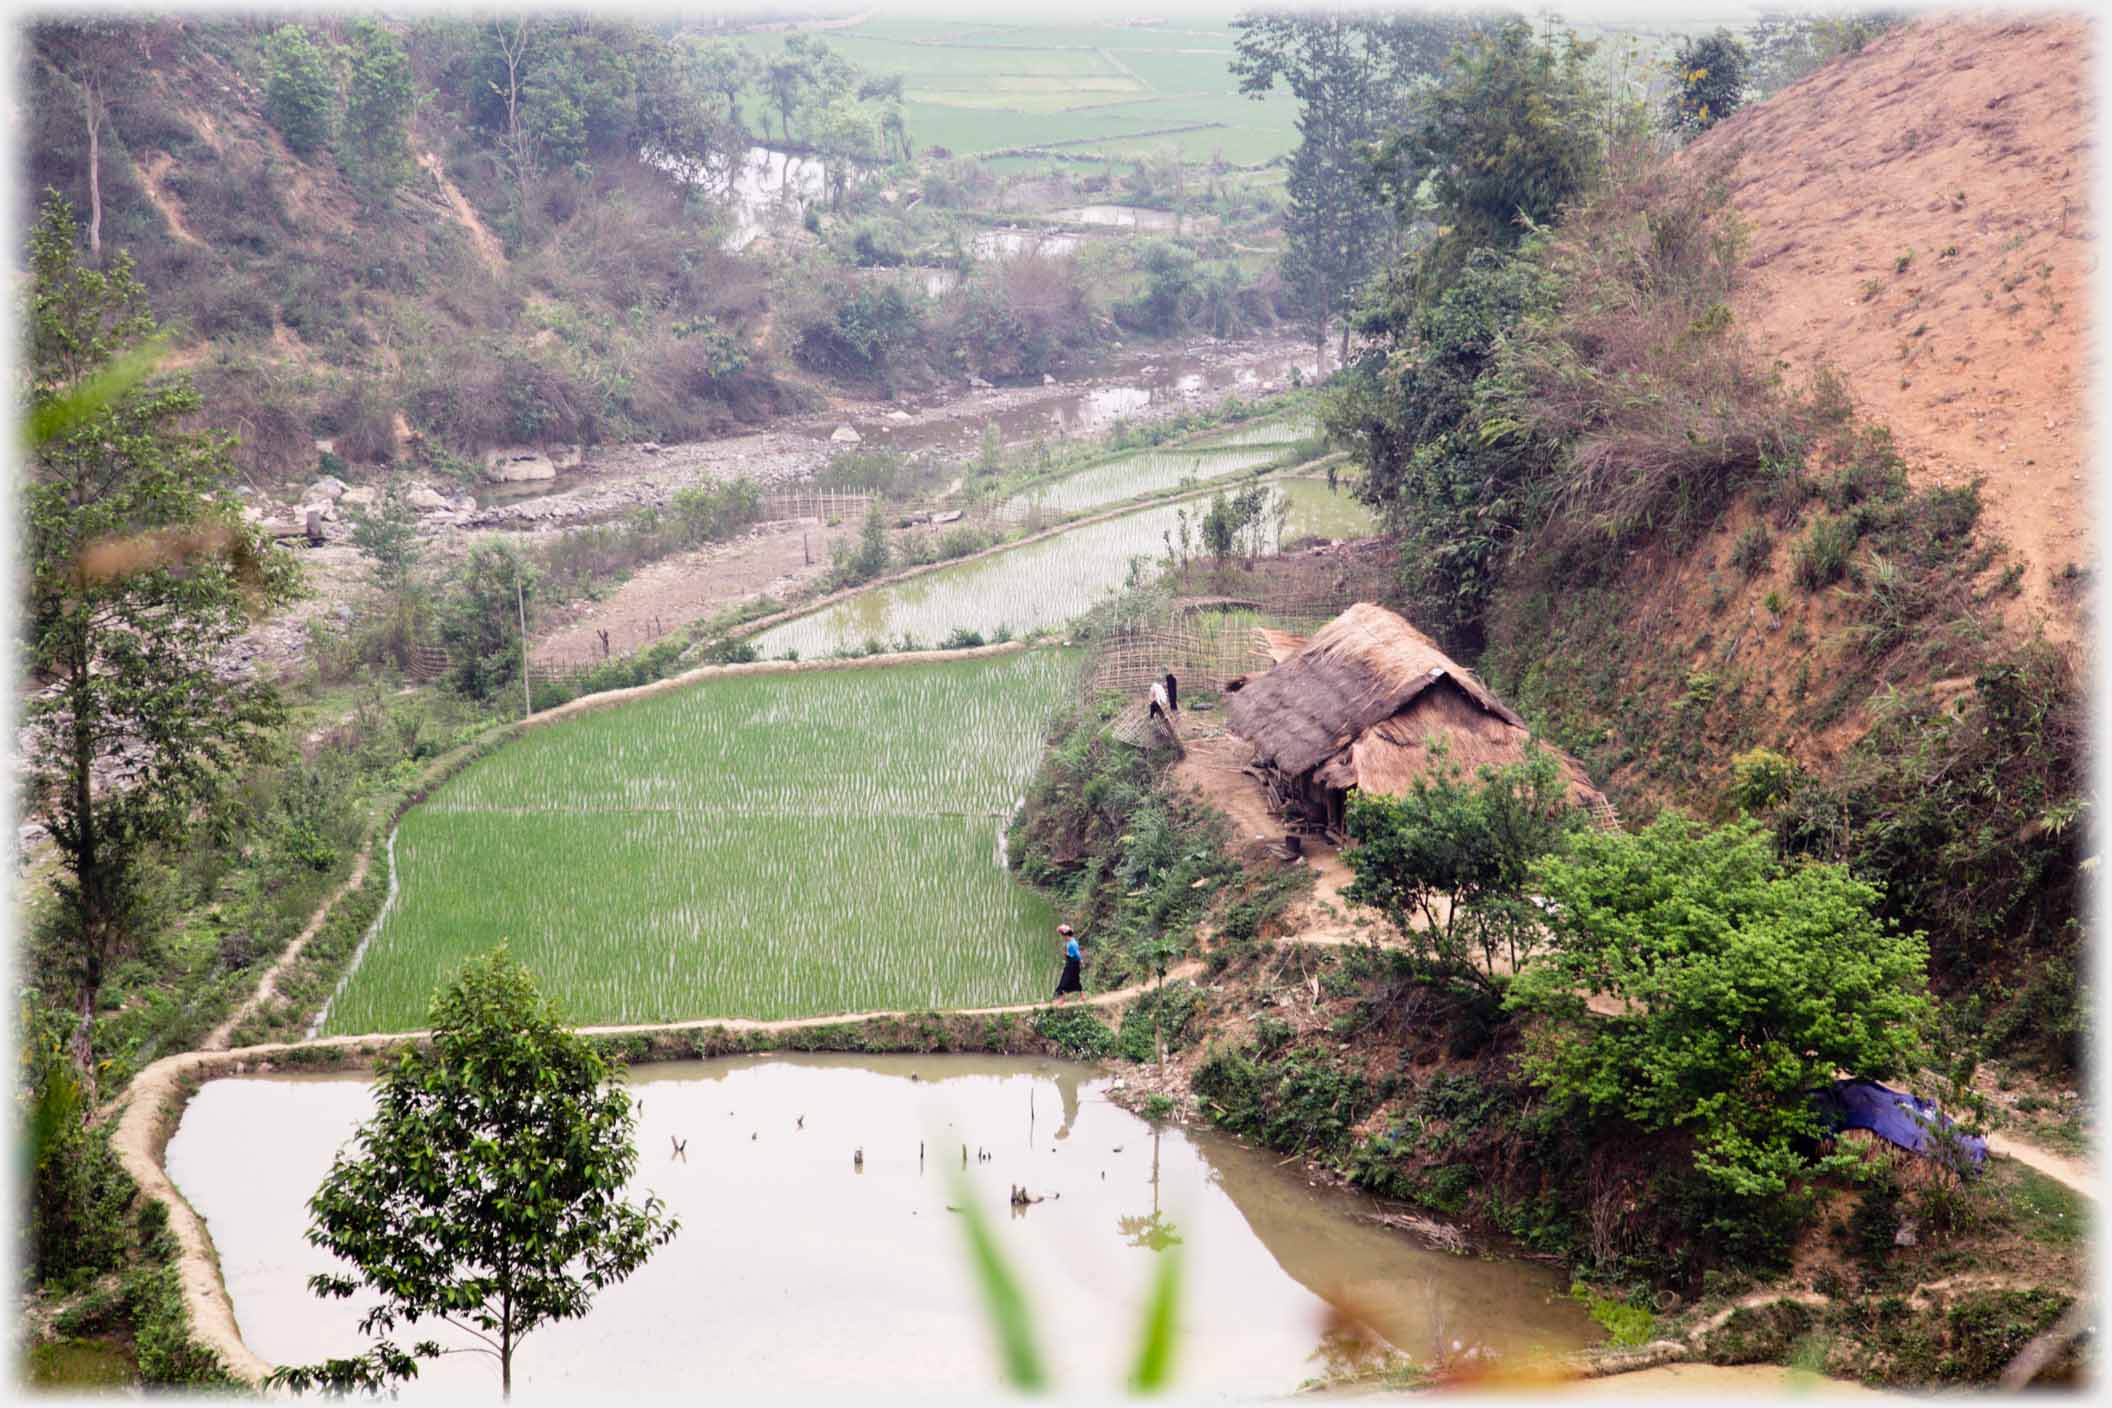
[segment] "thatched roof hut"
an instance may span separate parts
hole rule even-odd
[[[1401,617],[1372,603],[1358,603],[1301,643],[1289,636],[1265,642],[1280,662],[1226,697],[1230,729],[1255,745],[1256,760],[1278,801],[1330,825],[1339,824],[1342,797],[1351,787],[1398,796],[1436,763],[1432,744],[1441,743],[1446,760],[1469,775],[1483,765],[1507,765],[1522,760],[1532,734],[1520,717]],[[1611,811],[1578,762],[1558,750],[1550,750],[1568,781],[1575,803],[1603,816]]]

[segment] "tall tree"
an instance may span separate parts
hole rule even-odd
[[[1675,88],[1666,98],[1667,119],[1673,127],[1685,131],[1702,131],[1727,118],[1741,105],[1751,56],[1744,45],[1721,26],[1710,35],[1683,38],[1669,65]]]
[[[417,100],[408,55],[399,37],[368,18],[356,18],[349,23],[350,70],[346,86],[344,141],[355,177],[372,195],[383,195],[402,183],[413,168],[407,130]]]
[[[83,264],[72,207],[54,192],[30,232],[29,397],[32,425],[42,425],[25,484],[28,662],[39,689],[27,703],[29,795],[44,810],[60,858],[61,940],[80,1003],[73,1055],[90,1070],[93,1015],[109,967],[144,937],[140,879],[152,849],[181,838],[236,765],[262,751],[282,711],[269,684],[224,679],[215,665],[254,608],[287,598],[296,586],[296,568],[249,529],[223,491],[233,472],[230,437],[183,429],[202,403],[184,380],[120,381],[115,394],[83,400],[75,393],[133,362],[155,331],[145,292],[122,254],[101,271]]]
[[[1382,184],[1404,200],[1428,181],[1440,223],[1449,227],[1435,267],[1449,272],[1475,248],[1512,249],[1523,238],[1527,224],[1551,222],[1560,208],[1592,186],[1601,169],[1599,94],[1588,65],[1596,45],[1566,33],[1559,43],[1550,35],[1536,39],[1530,24],[1517,18],[1470,37],[1446,64],[1441,81],[1418,101],[1413,121],[1384,143],[1373,159]]]
[[[90,256],[100,262],[102,211],[100,160],[102,140],[114,103],[122,102],[127,86],[123,76],[135,67],[154,63],[154,45],[165,26],[154,22],[80,17],[40,22],[32,31],[35,48],[76,83],[81,95],[86,151],[86,173],[90,214],[87,232]]]
[[[679,1229],[654,1196],[635,1206],[621,1196],[637,1165],[632,1102],[593,1043],[563,1028],[526,970],[501,949],[470,962],[432,1004],[430,1045],[408,1048],[377,1080],[375,1116],[358,1131],[356,1156],[340,1155],[309,1204],[314,1220],[307,1239],[354,1266],[357,1275],[321,1274],[309,1280],[318,1296],[348,1299],[364,1286],[382,1299],[361,1321],[362,1334],[382,1335],[429,1317],[456,1327],[499,1363],[502,1392],[510,1398],[514,1354],[523,1338],[544,1324],[586,1315],[594,1292],[625,1280]],[[296,1390],[374,1388],[416,1375],[416,1360],[444,1352],[431,1340],[405,1351],[384,1338],[363,1355],[275,1371],[270,1382]]]
[[[1396,228],[1393,210],[1370,197],[1366,181],[1369,150],[1404,114],[1414,88],[1438,70],[1451,46],[1475,23],[1464,17],[1411,14],[1375,15],[1309,11],[1252,13],[1234,22],[1240,33],[1231,67],[1243,93],[1260,99],[1281,82],[1299,101],[1298,139],[1287,177],[1286,245],[1282,274],[1313,326],[1316,349],[1324,368],[1328,325],[1349,310],[1358,288],[1392,251]],[[1342,360],[1347,359],[1349,327],[1342,328]]]
[[[307,155],[329,141],[336,118],[337,90],[329,54],[312,40],[303,26],[287,23],[268,37],[264,48],[267,71],[265,113],[296,155]]]

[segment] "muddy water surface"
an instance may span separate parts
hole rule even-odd
[[[784,623],[754,637],[753,644],[766,659],[794,651],[809,659],[875,642],[894,643],[906,635],[927,647],[960,628],[990,636],[1005,628],[1016,634],[1065,625],[1121,589],[1135,570],[1149,575],[1163,564],[1168,534],[1178,535],[1184,513],[1192,541],[1198,542],[1207,497],[1165,504],[1081,526],[991,556],[860,593],[820,611]],[[1268,480],[1288,501],[1289,511],[1282,525],[1282,542],[1312,537],[1349,538],[1373,531],[1370,511],[1344,492],[1331,491],[1323,479],[1289,476]]]
[[[1511,1357],[1589,1344],[1597,1333],[1554,1272],[1525,1263],[1451,1256],[1359,1219],[1364,1199],[1314,1187],[1269,1156],[1206,1133],[1154,1128],[1105,1100],[1106,1078],[1066,1062],[1003,1058],[803,1056],[645,1066],[632,1073],[642,1162],[632,1192],[657,1192],[683,1221],[679,1235],[628,1282],[603,1292],[588,1318],[537,1330],[518,1355],[516,1385],[537,1396],[584,1391],[981,1390],[999,1382],[995,1353],[970,1275],[956,1203],[979,1201],[1022,1283],[1059,1387],[1106,1391],[1120,1384],[1132,1357],[1155,1258],[1177,1244],[1185,1269],[1176,1386],[1260,1397],[1290,1391],[1328,1362],[1324,1296],[1346,1299],[1400,1350],[1423,1359],[1477,1344]],[[304,1288],[331,1260],[304,1241],[305,1203],[372,1104],[364,1076],[289,1076],[216,1080],[196,1095],[166,1153],[171,1178],[207,1222],[247,1344],[272,1362],[309,1362],[359,1348],[355,1324],[369,1300],[322,1302]],[[427,1366],[405,1398],[426,1401],[496,1390],[496,1372],[482,1356],[456,1355]],[[1018,1211],[1004,1205],[1013,1183],[1050,1200]],[[671,1155],[670,1137],[687,1140],[686,1159]]]

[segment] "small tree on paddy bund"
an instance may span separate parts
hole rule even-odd
[[[501,948],[470,962],[433,1002],[430,1046],[407,1050],[378,1077],[375,1116],[359,1129],[356,1156],[339,1155],[309,1206],[315,1218],[307,1239],[356,1267],[356,1275],[321,1274],[308,1282],[317,1296],[348,1299],[364,1286],[383,1298],[360,1322],[361,1333],[380,1337],[430,1316],[480,1342],[454,1351],[423,1340],[407,1351],[383,1337],[364,1355],[275,1370],[266,1384],[293,1390],[374,1391],[417,1374],[418,1360],[456,1352],[488,1352],[499,1362],[502,1391],[510,1398],[514,1355],[522,1338],[544,1324],[584,1316],[595,1292],[627,1278],[678,1231],[678,1223],[651,1194],[638,1206],[620,1196],[637,1163],[632,1102],[593,1044],[562,1027],[528,972]]]

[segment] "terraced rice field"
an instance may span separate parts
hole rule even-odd
[[[1240,426],[1210,435],[1196,443],[1198,448],[1224,448],[1266,445],[1282,447],[1317,438],[1320,433],[1317,420],[1309,416],[1288,415]]]
[[[1199,540],[1198,521],[1209,505],[1205,496],[1162,504],[1069,530],[978,560],[936,570],[894,585],[866,591],[813,614],[789,621],[752,638],[760,654],[774,659],[792,651],[807,659],[903,641],[930,646],[959,628],[991,635],[1060,628],[1123,588],[1134,572],[1150,575],[1164,562],[1166,534],[1177,534],[1181,514],[1186,514],[1192,541]],[[1370,511],[1344,493],[1331,492],[1323,480],[1285,476],[1268,480],[1290,503],[1283,531],[1285,541],[1304,536],[1348,538],[1372,531]]]
[[[323,1026],[330,1034],[402,1030],[422,1025],[430,996],[462,959],[502,940],[537,974],[568,1020],[584,1023],[644,1022],[733,1015],[767,1018],[865,1010],[996,1004],[1044,996],[1055,980],[1050,907],[1003,867],[999,835],[1041,751],[1046,728],[1074,688],[1075,653],[1037,650],[991,660],[719,679],[534,730],[451,781],[402,819],[394,850],[400,893]]]
[[[1220,448],[1140,451],[1101,463],[1015,495],[1001,506],[1002,515],[1016,521],[1035,511],[1061,516],[1154,493],[1168,492],[1190,484],[1198,486],[1258,469],[1276,459],[1287,447],[1278,443]]]
[[[1283,541],[1293,542],[1302,538],[1355,539],[1379,532],[1378,520],[1369,506],[1351,496],[1346,487],[1331,490],[1324,477],[1287,476],[1270,481],[1289,499],[1289,513],[1283,526]]]
[[[878,17],[816,36],[870,73],[902,77],[909,133],[916,146],[939,145],[964,155],[1052,145],[1068,153],[1127,158],[1177,148],[1186,159],[1258,164],[1288,153],[1296,142],[1294,101],[1279,89],[1258,102],[1240,95],[1229,67],[1236,36],[1225,22],[1193,18],[1154,27],[1115,24],[1031,25]],[[735,41],[768,58],[782,50],[784,34],[745,34]]]

